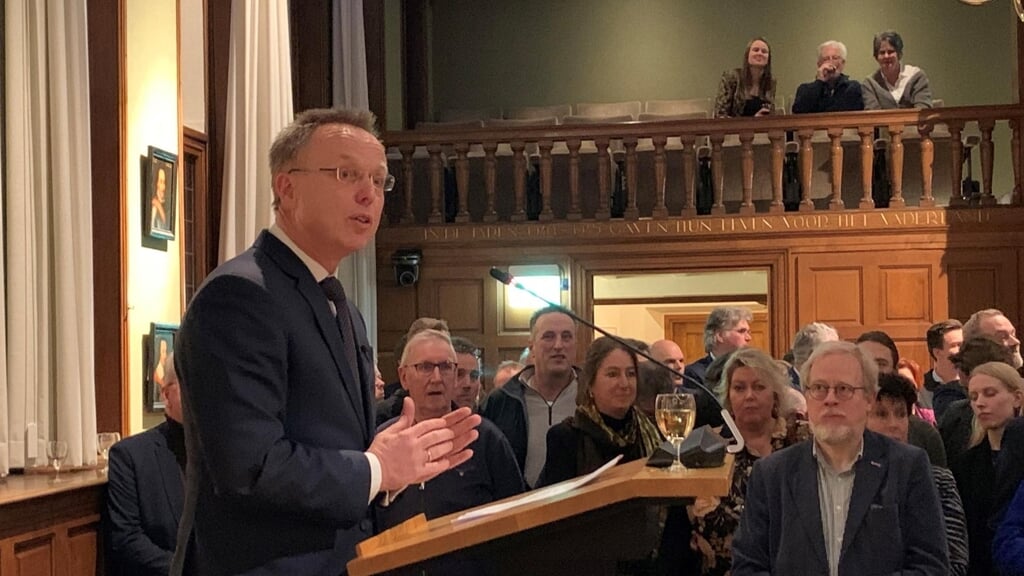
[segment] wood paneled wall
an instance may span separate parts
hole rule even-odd
[[[903,355],[930,366],[923,335],[930,323],[950,317],[966,320],[972,312],[985,307],[1000,307],[1014,323],[1021,323],[1020,269],[1024,269],[1023,209],[999,206],[984,209],[927,211],[907,210],[900,221],[928,223],[892,228],[893,217],[871,224],[873,212],[846,211],[838,229],[825,225],[812,230],[778,226],[760,233],[725,233],[739,228],[715,224],[722,232],[698,237],[686,234],[695,220],[666,220],[681,234],[646,234],[637,226],[617,235],[583,225],[564,233],[558,227],[539,227],[534,223],[520,224],[518,234],[481,232],[479,227],[453,225],[418,228],[382,228],[377,240],[380,367],[388,380],[394,378],[396,361],[390,350],[412,320],[421,315],[447,318],[454,334],[466,336],[482,347],[486,364],[491,369],[502,359],[516,356],[528,340],[528,331],[521,321],[510,320],[503,303],[504,288],[488,276],[490,265],[504,267],[514,264],[553,263],[561,265],[571,285],[565,301],[586,318],[592,318],[592,276],[616,273],[728,270],[754,268],[766,270],[770,279],[768,304],[770,353],[780,358],[790,347],[792,336],[800,326],[817,319],[835,325],[844,339],[853,339],[866,330],[884,330],[896,340]],[[397,287],[390,261],[394,249],[416,247],[423,251],[419,282],[413,287]],[[589,330],[580,330],[580,341],[590,341]],[[849,222],[862,222],[858,229],[849,229]]]

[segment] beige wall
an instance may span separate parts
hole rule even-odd
[[[205,59],[204,0],[180,0],[181,28],[180,32],[181,64],[182,124],[197,131],[206,133],[205,71]]]
[[[181,232],[180,188],[178,51],[177,28],[177,0],[127,0],[125,10],[126,50],[126,127],[127,181],[126,218],[128,318],[127,327],[130,359],[128,400],[130,429],[134,432],[162,421],[162,415],[144,415],[143,406],[144,393],[142,336],[149,332],[150,322],[178,323],[181,313],[180,236],[178,241],[147,241],[144,248],[142,234],[142,160],[148,153],[148,146],[152,145],[179,155],[177,224],[175,229]]]
[[[747,0],[520,0],[513,3],[495,0],[433,0],[432,5],[432,82],[434,112],[444,108],[540,105],[579,102],[714,97],[723,70],[740,66],[746,43],[754,36],[765,36],[772,45],[774,70],[781,95],[791,98],[798,84],[813,79],[817,45],[828,39],[842,40],[849,48],[847,72],[858,80],[878,68],[872,57],[872,38],[876,32],[893,27],[901,33],[906,45],[904,61],[926,69],[935,94],[949,105],[1009,103],[1015,99],[1015,21],[1007,0],[973,8],[955,0],[861,0],[843,3],[808,0],[772,0],[764,3]]]

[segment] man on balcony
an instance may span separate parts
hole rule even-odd
[[[840,42],[831,40],[819,45],[818,52],[816,79],[812,82],[802,84],[798,87],[792,107],[793,114],[864,110],[864,105],[861,85],[843,73],[847,52],[846,46]]]

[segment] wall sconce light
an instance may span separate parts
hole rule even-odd
[[[515,279],[519,283],[551,303],[558,304],[562,302],[561,291],[568,289],[567,280],[562,278],[561,268],[557,265],[529,265],[509,266],[508,271]],[[549,304],[524,291],[512,286],[506,286],[506,303],[509,308],[534,310],[548,306]]]

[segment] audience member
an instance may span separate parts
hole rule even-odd
[[[686,366],[683,374],[705,384],[704,376],[707,368],[716,357],[731,351],[747,346],[751,340],[750,323],[752,319],[752,315],[749,309],[740,307],[719,307],[712,310],[706,322],[703,335],[706,356]]]
[[[932,96],[927,75],[919,68],[902,62],[904,45],[902,37],[894,30],[878,33],[873,39],[873,54],[880,68],[862,83],[864,109],[871,110],[905,108],[932,108]]]
[[[1007,348],[1012,354],[1012,366],[1016,369],[1021,369],[1024,364],[1020,350],[1020,341],[1016,336],[1016,331],[1014,326],[1010,321],[1000,310],[992,308],[979,311],[973,314],[969,320],[964,324],[963,331],[965,340],[981,334],[995,340]]]
[[[384,389],[386,384],[380,371],[378,366],[375,363],[374,370],[375,374],[374,387],[374,399],[379,402],[384,399]]]
[[[545,486],[591,472],[616,456],[623,455],[622,463],[650,456],[663,439],[655,424],[634,406],[637,390],[637,362],[635,353],[611,338],[600,337],[590,345],[583,367],[584,378],[579,388],[576,410],[573,415],[552,427],[547,434],[546,461],[536,486]]]
[[[1005,576],[1024,576],[1024,483],[1018,488],[1006,511],[1005,516],[999,524],[994,538],[993,551],[993,561],[998,572]]]
[[[874,359],[878,368],[878,372],[886,374],[895,373],[895,368],[901,360],[897,346],[889,335],[881,331],[870,331],[861,335],[857,340],[857,345],[867,357]],[[923,420],[915,414],[911,414],[909,425],[909,444],[925,449],[932,465],[946,467],[948,462],[941,436],[934,426]]]
[[[513,377],[525,367],[524,365],[515,360],[505,360],[497,366],[492,382],[492,390],[500,389]]]
[[[498,426],[508,439],[528,486],[534,486],[546,461],[547,433],[551,427],[576,413],[578,376],[573,364],[576,356],[576,322],[558,306],[549,306],[536,311],[531,317],[529,353],[534,362],[489,396],[481,411],[482,415]]]
[[[860,84],[843,73],[847,55],[847,48],[843,43],[831,40],[819,45],[816,77],[813,82],[801,84],[798,88],[792,106],[793,114],[863,110],[864,104]]]
[[[932,363],[932,368],[924,377],[923,387],[919,391],[919,403],[922,407],[933,409],[933,395],[938,388],[947,383],[959,388],[958,374],[955,366],[949,360],[950,356],[957,353],[964,340],[962,325],[958,320],[949,319],[933,324],[926,333],[926,342]]]
[[[791,363],[798,373],[815,348],[822,343],[839,340],[839,335],[835,328],[822,322],[813,322],[804,326],[794,335],[792,348],[793,358]]]
[[[635,404],[642,412],[654,421],[655,415],[655,402],[657,395],[673,393],[674,385],[671,373],[652,362],[640,362],[638,366],[637,383],[637,396]]]
[[[453,401],[457,407],[468,407],[476,412],[480,401],[481,387],[481,376],[479,356],[480,352],[476,345],[464,337],[451,337],[457,360],[457,366],[455,386]]]
[[[1012,367],[1002,362],[989,362],[976,367],[971,372],[968,387],[971,406],[975,416],[975,422],[968,449],[954,460],[951,467],[963,502],[967,521],[971,563],[968,575],[997,576],[992,560],[993,530],[989,521],[995,511],[993,496],[996,486],[995,462],[1002,446],[1004,427],[1019,413],[1024,392],[1024,382]]]
[[[948,460],[952,462],[955,457],[967,449],[973,427],[974,415],[969,401],[967,398],[951,402],[938,421],[938,426],[946,451]],[[971,373],[976,367],[989,362],[1002,362],[1012,366],[1013,356],[1012,351],[995,341],[983,336],[967,339],[958,353],[951,356],[951,360],[958,370],[959,376],[958,382],[965,383]],[[937,392],[936,399],[941,401],[945,386]],[[966,391],[961,392],[966,396]]]
[[[664,339],[654,342],[651,346],[651,356],[663,365],[673,369],[675,371],[670,373],[677,392],[694,394],[697,413],[695,427],[699,427],[706,424],[716,427],[722,425],[720,410],[711,397],[692,381],[686,381],[686,375],[681,373],[685,368],[685,359],[683,353],[677,343],[671,340]],[[714,382],[708,382],[713,386]]]
[[[919,394],[923,387],[923,375],[920,365],[911,358],[901,357],[896,366],[896,372],[904,377],[914,385]],[[929,408],[924,408],[917,402],[914,406],[912,414],[917,416],[932,426],[936,425],[935,415],[933,410]]]
[[[800,443],[756,461],[748,484],[745,505],[733,546],[733,575],[772,574],[877,574],[906,573],[944,575],[949,572],[941,509],[926,455],[922,451],[865,429],[877,392],[877,365],[852,343],[830,342],[817,347],[801,371],[814,441]]]
[[[473,452],[471,459],[426,482],[410,488],[387,506],[377,506],[377,517],[382,529],[390,528],[421,512],[431,519],[521,493],[525,487],[512,450],[503,434],[491,423],[485,420],[478,427],[479,437],[468,446]],[[399,369],[400,380],[415,404],[414,422],[442,417],[453,409],[457,385],[457,354],[447,333],[431,329],[425,329],[409,337]],[[398,419],[392,419],[381,426],[382,431],[395,423]]]
[[[166,358],[160,394],[164,402],[165,421],[157,426],[116,443],[109,451],[107,495],[102,517],[107,573],[113,576],[166,576],[169,572],[176,543],[179,519],[184,505],[184,489],[183,478],[186,462],[186,455],[179,385],[171,352]],[[190,553],[184,574],[194,573]]]
[[[752,40],[747,44],[742,67],[723,72],[715,104],[715,117],[763,116],[772,113],[774,105],[776,82],[771,71],[771,57],[770,48],[766,40],[760,37]]]
[[[898,374],[879,374],[879,387],[874,408],[869,415],[867,426],[871,431],[888,436],[900,442],[907,443],[910,417],[916,404],[917,394],[910,380]],[[966,576],[969,563],[966,521],[962,502],[952,473],[948,468],[932,465],[932,476],[939,494],[945,525],[946,541],[950,560],[951,576]]]
[[[688,508],[693,524],[693,535],[687,539],[701,557],[701,574],[728,575],[732,563],[731,544],[744,506],[748,480],[754,464],[757,460],[785,447],[793,435],[788,433],[785,415],[791,410],[789,392],[791,388],[787,373],[768,355],[754,348],[743,348],[732,353],[724,369],[723,382],[727,383],[722,392],[722,403],[732,416],[745,442],[744,450],[736,454],[729,494],[723,498],[699,498]]]
[[[376,402],[375,411],[375,427],[379,428],[383,423],[400,415],[404,405],[404,400],[408,395],[407,391],[401,386],[401,381],[386,385],[384,397]],[[397,360],[402,358],[407,341],[415,334],[426,329],[431,329],[449,333],[446,320],[429,317],[420,317],[413,321],[405,334],[400,337],[396,345],[394,358]]]

